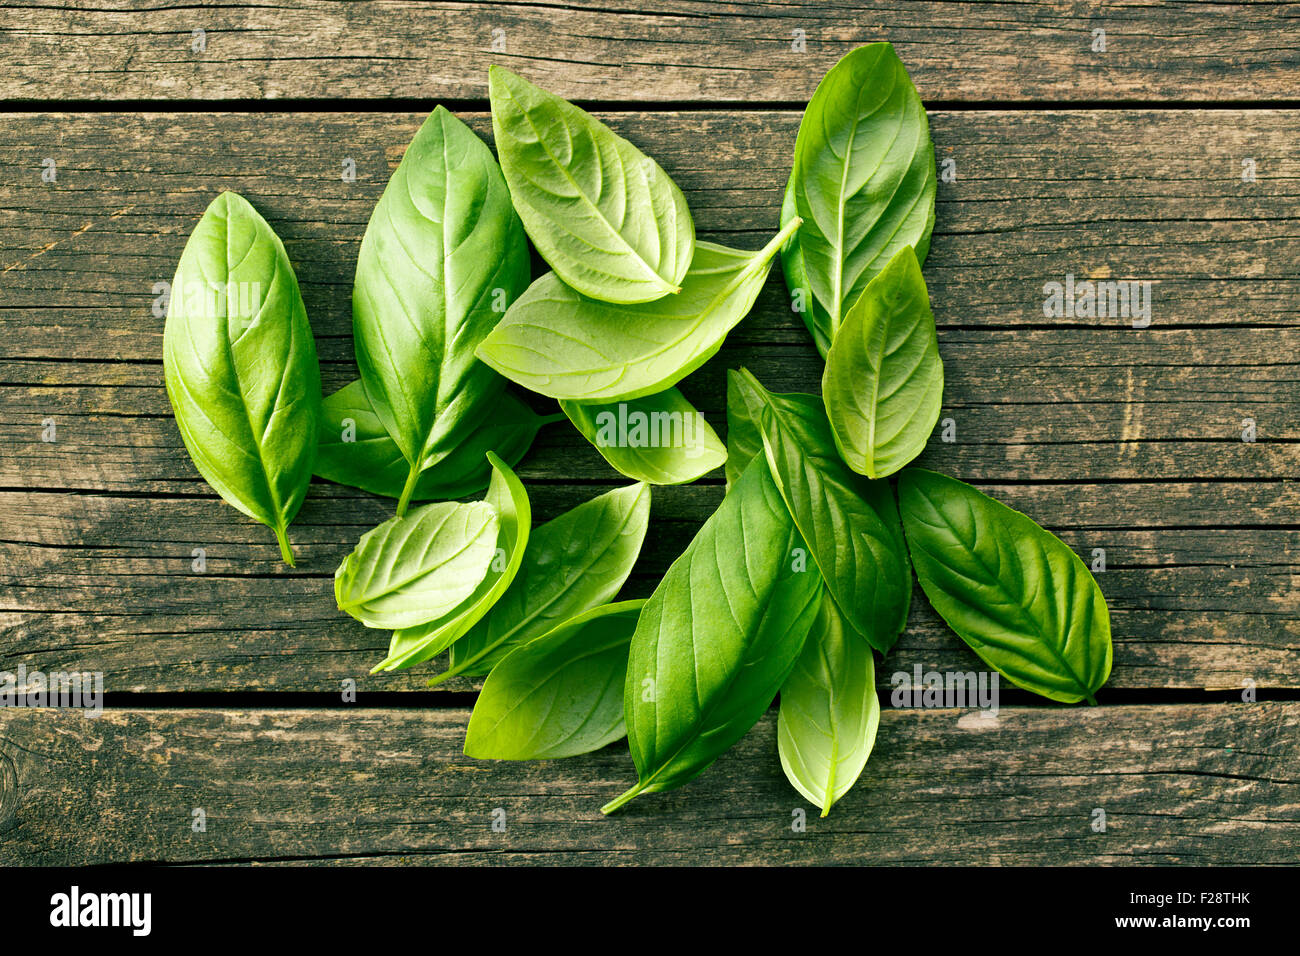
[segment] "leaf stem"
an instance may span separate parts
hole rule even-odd
[[[637,784],[614,800],[606,804],[602,809],[602,813],[607,815],[619,809],[641,793],[645,784],[639,780]]]
[[[412,464],[406,481],[397,505],[396,515],[401,518],[406,514],[419,477],[422,471],[418,464]]]
[[[296,567],[293,550],[287,537],[287,528],[282,525],[278,524],[273,528],[280,547],[283,562],[291,567]]]
[[[1097,706],[1097,701],[1093,693],[1086,693],[1085,697],[1088,703],[1093,706]]]
[[[428,680],[426,684],[427,687],[434,687],[444,682],[451,677],[456,676],[464,669],[450,666],[445,671]]]
[[[802,218],[795,215],[761,251],[757,261],[766,261],[776,254],[785,244],[788,239],[794,234],[803,222]]]

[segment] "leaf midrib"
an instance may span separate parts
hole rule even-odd
[[[570,588],[555,595],[531,615],[526,615],[494,642],[486,644],[480,651],[462,663],[448,669],[447,675],[460,674],[505,644],[526,626],[540,619],[545,611],[554,606]],[[632,519],[639,501],[647,489],[643,489],[633,500],[632,505],[626,509],[619,522],[617,532],[612,535],[601,552],[601,557],[609,553],[623,536],[623,531]],[[490,621],[480,621],[482,625],[490,628]],[[588,570],[596,563],[593,559],[588,566]],[[584,554],[590,554],[588,549]]]
[[[741,252],[750,259],[735,269],[735,273],[723,289],[713,296],[697,314],[676,318],[692,323],[684,331],[658,348],[641,354],[630,360],[619,360],[616,364],[588,370],[550,373],[547,379],[560,381],[577,378],[588,378],[598,372],[620,371],[620,382],[630,367],[654,361],[687,341],[702,328],[727,299],[752,278],[754,273],[769,267],[780,246],[793,230],[787,226],[760,251],[747,253],[721,246],[729,252]],[[602,392],[580,396],[570,396],[562,400],[585,402],[613,402],[626,399],[624,393],[603,394]],[[693,350],[690,360],[676,365],[677,370],[696,361],[699,350]],[[654,394],[667,388],[661,384],[666,379],[659,379],[660,388],[652,388],[647,394]],[[601,303],[616,310],[617,305]],[[743,315],[733,325],[744,319]]]
[[[707,708],[699,705],[697,695],[697,706],[698,718],[696,727],[670,755],[661,761],[659,768],[638,784],[639,792],[644,792],[650,787],[654,780],[664,773],[677,757],[704,735],[699,728],[704,726],[708,718],[721,707],[721,701],[727,698],[742,674],[751,662],[745,662],[735,669],[724,686],[715,693],[712,701]],[[774,584],[773,589],[763,607],[757,629],[762,627],[773,605]],[[787,546],[797,531],[791,518],[789,532],[786,536]],[[655,732],[658,739],[658,704],[656,700],[655,717]],[[696,643],[692,637],[691,646],[693,657]],[[746,571],[750,563],[746,559]],[[730,606],[730,596],[726,598]],[[659,671],[656,666],[656,678]]]
[[[973,547],[966,549],[963,542],[963,548],[972,555],[994,584],[997,589],[1009,599],[1007,603],[1014,605],[1020,618],[1032,625],[1036,623],[1020,599],[1014,599],[1014,595],[1004,588],[1002,581]],[[1094,693],[1078,675],[1061,650],[1049,641],[1043,640],[1036,627],[1026,629],[1039,637],[1040,642],[1061,665],[1069,679],[1073,681],[1082,695],[1086,697]],[[935,506],[933,501],[927,495],[927,501],[949,530],[953,538],[961,543],[961,538],[942,510]]]
[[[458,548],[437,564],[410,574],[399,581],[387,581],[379,593],[363,593],[355,599],[339,604],[340,609],[345,610],[351,607],[358,607],[394,595],[440,569],[461,556],[484,536],[488,522],[474,534],[463,541]],[[451,519],[455,512],[450,512],[432,533],[432,537],[436,537]],[[367,583],[374,580],[375,567],[367,577]],[[397,548],[405,546],[404,540]],[[385,539],[385,546],[389,539]],[[491,564],[491,559],[486,563]]]
[[[262,443],[258,437],[234,354],[234,345],[229,334],[229,296],[231,248],[231,225],[233,221],[230,200],[226,201],[223,219],[223,242],[226,271],[225,281],[227,310],[221,339],[225,346],[226,355],[237,390],[239,404],[248,427],[249,440],[257,454],[258,475],[271,503],[274,526],[278,532],[285,532],[286,526],[283,504],[271,480]],[[270,297],[270,289],[281,270],[280,251],[272,241],[272,249],[275,269],[257,313],[244,329],[245,333],[261,319]],[[252,225],[253,238],[236,268],[250,255],[259,235],[262,224],[254,221]],[[210,285],[214,285],[203,270],[201,257],[196,255],[195,262],[199,273]],[[290,336],[286,359],[292,355],[293,337],[293,320],[288,323]],[[287,365],[287,360],[281,371],[281,388]],[[275,418],[271,415],[267,424]]]
[[[574,189],[582,201],[603,225],[610,230],[624,248],[649,275],[651,283],[663,288],[665,293],[672,292],[674,288],[673,284],[663,278],[624,237],[619,229],[612,224],[601,209],[588,197],[584,189],[570,173],[568,169],[554,154],[545,140],[540,129],[535,124],[529,111],[522,106],[508,85],[503,83],[502,87],[505,93],[514,103],[527,124],[537,137],[537,141],[550,160]],[[611,136],[618,137],[612,131],[608,131]],[[615,145],[616,152],[618,144],[616,140]],[[626,176],[624,182],[626,187]]]
[[[485,734],[495,735],[502,724],[540,692],[564,670],[577,666],[590,659],[607,653],[629,643],[629,636],[620,638],[608,638],[599,645],[585,649],[573,656],[551,665],[544,675],[536,678],[526,692],[500,714]],[[607,680],[591,709],[580,724],[572,730],[566,740],[575,737],[589,721],[603,699],[609,684]],[[524,743],[531,743],[544,724],[544,720],[538,720],[534,736]],[[617,614],[610,614],[607,618],[614,618]],[[548,708],[547,717],[552,712]]]

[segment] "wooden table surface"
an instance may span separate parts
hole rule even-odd
[[[109,705],[98,720],[70,711],[0,708],[0,864],[130,861],[469,863],[1300,863],[1300,229],[1300,4],[820,2],[319,3],[166,7],[64,2],[0,6],[0,642],[0,669],[102,671]],[[878,669],[885,706],[877,747],[859,784],[824,820],[785,781],[776,756],[774,713],[696,782],[603,819],[598,808],[635,779],[625,746],[546,764],[479,763],[459,753],[476,682],[425,692],[426,669],[367,677],[388,642],[334,608],[331,574],[361,533],[391,514],[393,502],[318,481],[291,531],[300,566],[283,568],[271,534],[222,503],[189,463],[163,390],[158,295],[203,207],[225,187],[247,195],[282,236],[301,282],[329,391],[353,377],[349,294],[358,245],[371,209],[424,114],[443,101],[489,138],[485,66],[497,61],[587,106],[657,159],[685,190],[701,236],[755,249],[774,232],[801,110],[823,72],[856,44],[891,39],[929,106],[937,159],[956,173],[939,185],[933,246],[926,264],[957,440],[933,439],[920,462],[971,482],[1047,525],[1088,560],[1105,549],[1100,584],[1113,611],[1114,671],[1097,707],[1064,707],[1008,691],[994,721],[968,711],[890,707],[891,673],[983,669],[918,594],[906,635]],[[816,390],[821,364],[775,270],[753,313],[682,390],[722,430],[726,368],[746,365],[774,390]],[[542,521],[622,480],[568,425],[549,425],[519,469]],[[645,596],[721,497],[721,472],[689,487],[654,489],[651,533],[626,595]],[[1043,316],[1044,284],[1070,276],[1150,281],[1153,320]],[[191,569],[193,549],[206,550],[206,572]]]

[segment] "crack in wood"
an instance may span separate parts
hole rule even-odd
[[[27,258],[14,263],[0,271],[0,275],[6,274],[16,269],[25,269],[29,263],[42,256],[66,242],[72,241],[84,234],[101,222],[109,221],[117,219],[136,208],[134,203],[111,214],[104,220],[91,220],[65,238],[49,242]]]
[[[16,819],[18,804],[18,780],[16,768],[11,758],[4,751],[0,749],[0,834],[11,828]]]

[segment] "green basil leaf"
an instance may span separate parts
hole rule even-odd
[[[900,470],[922,452],[941,412],[944,373],[926,287],[915,255],[909,246],[900,251],[870,283],[847,314],[828,355],[823,380],[823,396],[836,443],[845,462],[855,471],[872,478],[883,478]]]
[[[370,405],[359,379],[328,396],[323,402],[315,474],[331,481],[390,497],[399,498],[409,474],[409,465]],[[542,425],[562,419],[562,415],[540,416],[511,392],[502,391],[493,406],[484,411],[484,416],[448,454],[420,475],[410,500],[449,499],[474,494],[488,487],[493,471],[485,453],[492,451],[513,468],[522,459]]]
[[[847,626],[833,600],[824,597],[817,617],[794,670],[781,687],[777,729],[778,751],[784,772],[795,789],[827,815],[832,805],[846,794],[860,776],[874,745],[880,716],[871,646]]]
[[[1059,702],[1095,701],[1094,695],[1111,674],[1112,650],[1109,615],[1103,594],[1082,560],[1064,543],[1024,515],[988,497],[961,481],[912,467],[900,473],[898,487],[905,531],[920,584],[938,614],[983,660],[1017,686]]]
[[[494,135],[504,174],[525,229],[541,255],[566,284],[592,298],[619,303],[647,302],[678,291],[692,258],[695,241],[694,225],[684,195],[657,163],[581,109],[496,65],[489,67],[489,89]]]
[[[437,683],[456,674],[480,675],[488,673],[509,651],[547,632],[570,617],[612,600],[628,577],[640,553],[648,526],[651,495],[648,485],[636,484],[608,492],[580,505],[539,527],[530,537],[517,578],[490,614],[451,648],[449,669],[430,683]]]
[[[822,404],[814,395],[768,393],[746,370],[740,372],[764,400],[760,423],[765,455],[778,489],[831,594],[854,629],[883,654],[893,646],[905,626],[911,598],[912,581],[906,546],[893,494],[887,481],[868,481],[848,469],[837,454]]]
[[[497,400],[505,382],[475,359],[474,350],[527,285],[530,267],[526,239],[502,175],[488,147],[463,123],[439,106],[419,129],[374,210],[360,248],[353,295],[353,327],[357,362],[369,403],[407,462],[408,475],[397,511],[404,514],[420,473],[457,445],[463,422],[478,423]]]
[[[280,238],[248,202],[234,192],[224,192],[210,204],[186,244],[175,275],[164,333],[164,368],[166,389],[183,442],[199,473],[228,504],[274,530],[285,563],[295,563],[286,530],[301,506],[311,477],[320,404],[320,377],[315,345],[295,275]]]
[[[792,229],[788,228],[759,252],[745,252],[705,242],[697,243],[695,257],[678,295],[641,305],[617,306],[583,297],[551,272],[535,281],[479,347],[479,357],[495,370],[530,390],[559,399],[587,402],[614,402],[652,395],[670,388],[714,355],[731,329],[749,312],[769,272],[773,257]]]
[[[544,635],[514,649],[491,672],[480,691],[467,728],[464,751],[467,756],[483,759],[528,760],[564,758],[600,749],[624,736],[623,694],[629,645],[644,599],[600,606],[573,618]]]
[[[723,465],[727,457],[726,449],[702,414],[695,409],[675,387],[666,391],[643,398],[604,404],[584,404],[568,401],[559,402],[562,410],[609,464],[627,477],[652,484],[669,485],[691,482]]]
[[[763,454],[762,434],[758,423],[764,404],[762,392],[754,378],[729,368],[727,375],[727,458],[725,472],[728,492],[754,458]]]
[[[816,347],[824,360],[831,346],[832,331],[830,317],[812,293],[797,232],[781,249],[782,270],[792,301],[792,311],[798,314],[812,336]],[[788,183],[784,196],[781,214],[782,225],[789,222],[797,215],[793,191],[793,178]]]
[[[625,713],[630,747],[639,778],[636,785],[603,808],[607,814],[640,794],[676,788],[697,776],[759,720],[792,670],[817,612],[822,586],[815,568],[801,568],[794,552],[801,542],[764,460],[756,458],[668,572],[643,609],[631,646],[625,692]]]
[[[493,453],[487,453],[494,471],[484,502],[495,509],[500,520],[494,558],[485,576],[472,593],[453,609],[437,618],[426,618],[424,623],[396,630],[392,638],[388,655],[371,672],[399,670],[429,660],[457,641],[479,622],[508,589],[519,570],[529,538],[531,523],[531,505],[525,489],[513,471]]]
[[[335,593],[338,607],[370,627],[397,628],[419,624],[450,612],[475,590],[486,574],[494,556],[499,527],[497,510],[484,502],[440,502],[423,507],[403,517],[394,517],[363,535],[354,550],[341,563],[335,574]]]
[[[919,95],[890,43],[875,43],[850,51],[820,82],[806,110],[797,136],[790,188],[794,200],[782,221],[805,220],[797,238],[804,276],[787,269],[792,291],[805,286],[825,314],[825,328],[812,312],[814,338],[833,342],[844,315],[876,273],[904,246],[912,246],[922,262],[927,252],[934,221],[936,170],[927,117]]]

